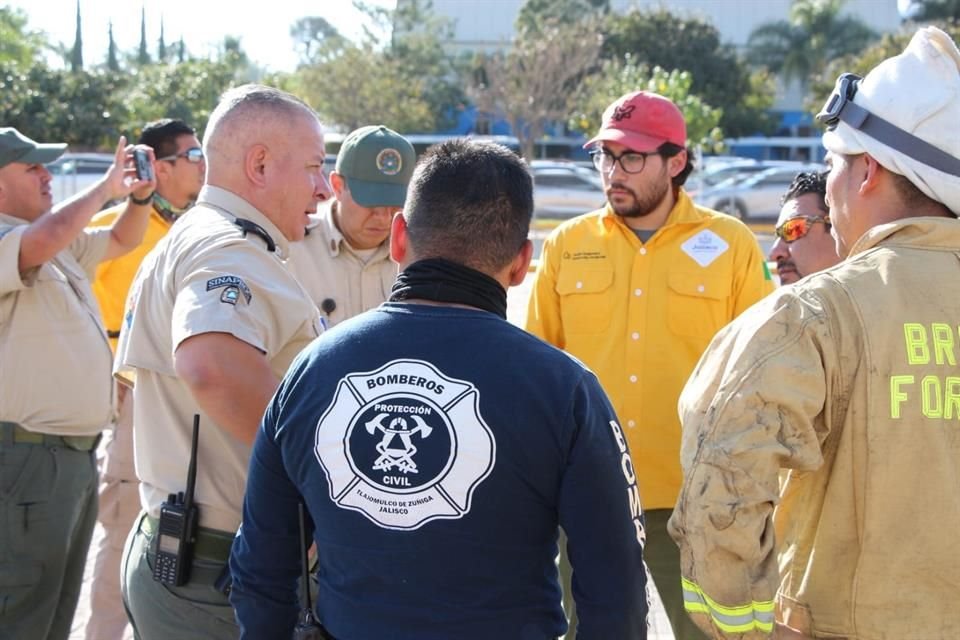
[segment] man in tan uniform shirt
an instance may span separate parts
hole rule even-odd
[[[292,268],[322,312],[328,327],[377,306],[388,298],[397,274],[397,266],[390,258],[388,241],[393,215],[402,209],[416,160],[416,153],[410,142],[389,128],[380,125],[362,127],[349,134],[342,144],[330,181],[335,198],[312,217],[304,242],[291,246]]]
[[[69,635],[97,510],[96,498],[97,478],[94,451],[100,430],[109,422],[113,408],[110,372],[112,357],[89,281],[98,262],[124,254],[141,242],[150,208],[129,201],[113,226],[85,232],[84,226],[105,201],[127,197],[142,198],[153,190],[153,181],[133,179],[132,150],[121,137],[116,149],[114,164],[100,181],[52,211],[51,175],[44,165],[62,155],[66,144],[39,144],[11,128],[0,128],[0,391],[0,559],[0,635],[13,638],[64,639]]]
[[[195,207],[171,230],[145,259],[132,285],[118,347],[115,375],[133,385],[135,458],[143,509],[127,543],[122,568],[122,593],[136,633],[141,639],[235,638],[238,633],[232,609],[217,580],[224,576],[230,543],[238,526],[250,448],[264,410],[293,357],[322,331],[319,311],[287,266],[291,242],[302,240],[309,216],[330,193],[323,171],[324,135],[316,113],[295,97],[272,88],[246,84],[226,92],[209,119],[202,146],[207,160],[206,180]],[[167,495],[185,490],[194,413],[200,416],[195,503],[199,510],[199,528],[186,584],[172,586],[153,580],[158,519]]]
[[[105,261],[98,266],[92,288],[99,304],[105,327],[114,349],[122,322],[128,290],[143,259],[169,230],[173,223],[196,199],[204,181],[205,164],[200,143],[193,128],[181,120],[165,119],[146,124],[137,142],[152,148],[155,154],[156,191],[151,195],[149,224],[142,243],[133,251],[118,259]],[[139,493],[133,458],[132,395],[124,384],[117,383],[117,414],[112,427],[104,431],[105,443],[101,448],[99,502],[98,518],[103,532],[95,550],[90,596],[90,614],[85,630],[87,640],[121,640],[127,630],[128,620],[120,594],[120,562],[127,535],[140,510]],[[122,207],[116,206],[100,212],[91,220],[91,228],[110,225],[122,211]]]

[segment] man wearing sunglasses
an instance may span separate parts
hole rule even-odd
[[[960,334],[960,128],[960,51],[947,34],[931,26],[917,31],[903,53],[880,63],[863,79],[845,73],[818,118],[828,129],[822,141],[828,151],[826,193],[837,250],[844,262],[775,292],[717,335],[682,394],[684,488],[669,527],[680,545],[687,610],[713,637],[960,638],[960,613],[954,600],[960,588],[960,558],[954,542],[960,523]]]
[[[146,124],[137,143],[153,148],[157,161],[153,164],[156,181],[155,191],[137,202],[152,205],[146,234],[138,247],[122,257],[100,263],[92,287],[97,298],[111,344],[115,350],[124,313],[124,305],[130,285],[143,258],[166,233],[176,219],[192,205],[203,184],[205,168],[202,150],[194,129],[181,120],[164,119]],[[88,640],[121,640],[128,624],[120,593],[120,560],[125,540],[140,508],[138,485],[133,463],[132,396],[124,385],[116,384],[118,407],[113,429],[104,433],[110,436],[103,449],[98,518],[104,533],[96,550],[90,596],[90,616],[85,631]],[[91,221],[91,227],[110,226],[123,210],[123,205],[101,211]]]
[[[825,202],[826,173],[801,172],[795,178],[783,197],[783,202],[776,229],[776,238],[769,255],[769,259],[776,262],[778,276],[781,284],[791,284],[803,277],[830,267],[839,262],[834,240],[830,233],[829,212]]]
[[[684,612],[680,586],[678,549],[665,530],[682,481],[679,459],[680,433],[676,404],[682,386],[715,332],[774,288],[760,248],[752,232],[737,219],[694,205],[682,187],[693,167],[686,148],[686,127],[682,113],[668,98],[640,90],[621,97],[606,109],[599,133],[588,142],[609,202],[603,209],[580,216],[558,227],[545,242],[530,300],[526,328],[534,334],[576,356],[597,373],[626,433],[646,515],[647,541],[645,556],[677,638],[694,639],[701,635]]]

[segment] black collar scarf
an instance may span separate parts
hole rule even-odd
[[[506,320],[507,302],[507,294],[505,289],[493,278],[476,270],[446,259],[438,258],[430,258],[415,262],[399,273],[393,286],[389,301],[396,302],[414,299],[420,299],[438,302],[463,304],[496,314]]]

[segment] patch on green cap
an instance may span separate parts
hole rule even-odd
[[[342,143],[337,159],[335,171],[345,178],[353,200],[364,207],[403,206],[407,189],[416,161],[416,154],[412,144],[401,135],[382,125],[361,127],[350,133]]]

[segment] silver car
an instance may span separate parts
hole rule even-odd
[[[101,153],[68,153],[63,154],[59,159],[45,166],[52,175],[51,188],[54,203],[58,203],[83,190],[96,182],[106,174],[114,160],[114,155]]]
[[[543,218],[570,218],[603,207],[606,200],[599,174],[592,168],[588,168],[572,162],[535,160],[530,163],[531,172],[534,180],[534,194],[535,216]]]
[[[691,195],[698,204],[727,213],[743,220],[760,218],[773,219],[777,218],[781,207],[781,199],[796,175],[803,171],[825,171],[824,165],[796,163],[792,165],[783,165],[771,167],[754,173],[736,175],[712,187],[706,188]]]

